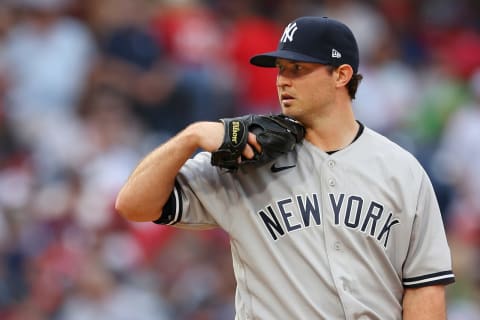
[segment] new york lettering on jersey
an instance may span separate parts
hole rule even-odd
[[[324,213],[323,213],[318,193],[310,193],[312,194],[299,195],[275,201],[266,205],[263,209],[259,210],[257,214],[264,226],[266,231],[274,241],[278,240],[287,234],[294,231],[300,230],[313,225],[318,226],[322,225],[322,218],[323,214],[328,214],[333,216],[335,226],[346,228],[352,230],[352,232],[361,232],[368,236],[373,237],[385,247],[387,246],[390,233],[395,225],[400,223],[399,219],[395,217],[394,213],[386,208],[383,204],[377,201],[367,201],[363,197],[356,195],[348,195],[344,193],[336,194],[330,193],[328,196],[329,200]]]

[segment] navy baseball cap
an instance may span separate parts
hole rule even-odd
[[[337,20],[326,17],[320,17],[308,16],[298,18],[286,26],[280,40],[276,51],[255,55],[250,59],[250,63],[257,66],[266,67],[275,67],[276,58],[280,58],[297,61],[317,63],[335,66],[339,66],[343,64],[349,64],[352,68],[355,74],[358,72],[359,59],[359,52],[356,40],[350,28],[341,22]]]

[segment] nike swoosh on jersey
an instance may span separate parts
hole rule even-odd
[[[295,163],[294,165],[293,165],[277,167],[275,163],[273,165],[272,163],[271,169],[270,167],[271,172],[275,173],[292,168],[296,167]]]

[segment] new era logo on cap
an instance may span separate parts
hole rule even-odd
[[[332,49],[331,57],[334,58],[340,58],[342,57],[341,53],[336,50],[337,49]]]
[[[281,58],[296,61],[316,63],[335,66],[346,64],[350,65],[356,74],[358,70],[359,60],[359,55],[358,48],[355,37],[349,27],[337,20],[325,17],[306,16],[308,17],[301,17],[293,21],[286,26],[278,44],[277,50],[256,55],[249,60],[254,65],[265,67],[275,67],[277,59]]]

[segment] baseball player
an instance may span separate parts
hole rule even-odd
[[[250,115],[213,122],[195,122],[153,151],[140,162],[118,195],[116,208],[126,218],[135,221],[152,221],[181,228],[201,229],[220,227],[229,233],[236,281],[236,319],[288,320],[297,319],[446,319],[444,286],[454,281],[449,250],[439,209],[429,177],[414,157],[402,148],[357,121],[352,110],[352,100],[362,76],[358,73],[359,55],[356,41],[350,29],[341,22],[325,17],[301,17],[287,25],[275,51],[254,56],[250,63],[263,67],[275,67],[278,71],[276,83],[281,109],[281,115]],[[191,158],[198,148],[204,150]]]

